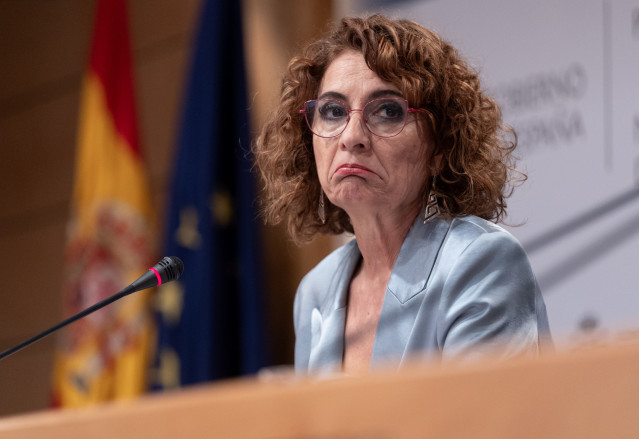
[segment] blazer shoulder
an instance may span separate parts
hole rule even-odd
[[[511,247],[522,248],[518,240],[508,231],[499,225],[484,219],[474,216],[467,216],[463,217],[457,217],[452,220],[446,240],[449,245],[454,243],[461,252],[468,246],[477,240],[494,245]]]
[[[338,248],[333,251],[323,259],[302,278],[297,291],[296,296],[297,307],[302,306],[302,301],[306,306],[319,307],[323,310],[336,300],[341,301],[340,296],[336,296],[344,288],[344,284],[349,282],[351,276],[360,254],[355,240],[354,239]]]
[[[325,257],[310,270],[302,279],[301,284],[309,283],[313,283],[319,280],[324,282],[328,276],[330,276],[339,271],[342,266],[357,255],[359,255],[359,251],[355,239],[350,241],[334,250]]]

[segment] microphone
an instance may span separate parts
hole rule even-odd
[[[127,294],[156,286],[179,279],[184,269],[183,261],[177,257],[165,257],[144,274],[126,288],[133,288]]]
[[[184,269],[183,261],[177,257],[165,257],[152,267],[144,274],[128,286],[119,292],[68,318],[52,327],[17,345],[0,353],[0,360],[20,350],[65,326],[100,309],[109,304],[119,299],[135,292],[156,286],[179,279]]]

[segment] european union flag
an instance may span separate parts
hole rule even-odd
[[[159,306],[158,349],[155,388],[167,388],[253,373],[266,364],[266,354],[259,259],[261,254],[255,200],[255,187],[251,167],[240,2],[233,0],[206,0],[203,5],[180,134],[172,186],[165,254],[178,256],[184,261],[185,269],[180,281],[160,288],[158,299]]]

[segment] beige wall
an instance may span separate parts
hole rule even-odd
[[[285,71],[288,61],[302,44],[323,31],[331,17],[331,0],[244,0],[244,8],[249,90],[252,112],[253,135],[256,135],[270,109],[278,100],[282,73]],[[286,233],[282,227],[265,227],[264,232],[265,263],[266,281],[270,299],[268,303],[273,357],[275,362],[292,362],[294,339],[292,327],[292,309],[294,295],[299,279],[327,253],[333,244],[326,238],[317,239],[302,248],[297,247],[289,241]]]
[[[0,350],[8,348],[61,320],[60,289],[65,226],[72,183],[80,83],[85,66],[92,29],[94,1],[86,0],[0,0],[0,280]],[[162,220],[183,86],[190,55],[190,43],[200,0],[129,0],[140,135],[147,161],[157,215]],[[247,55],[254,133],[277,96],[279,77],[295,47],[322,29],[330,15],[331,0],[244,0]],[[293,338],[290,314],[293,294],[300,278],[331,244],[325,239],[300,250],[288,242],[279,228],[267,227],[264,231],[266,248],[268,299],[274,362],[283,363],[292,361]],[[0,415],[47,408],[54,337],[49,337],[0,362]]]

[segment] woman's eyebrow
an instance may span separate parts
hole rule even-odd
[[[374,91],[368,96],[369,100],[370,100],[387,97],[391,96],[394,97],[403,98],[403,97],[402,93],[396,90],[392,89],[381,89],[379,90]]]
[[[399,91],[392,89],[381,89],[371,92],[367,97],[368,101],[381,98],[388,97],[392,97],[403,98],[403,95]],[[328,91],[319,96],[317,99],[332,99],[339,100],[343,102],[348,102],[347,97],[341,93],[333,91]]]
[[[334,99],[339,100],[344,102],[348,102],[346,96],[340,93],[332,91],[328,91],[319,96],[317,99]]]

